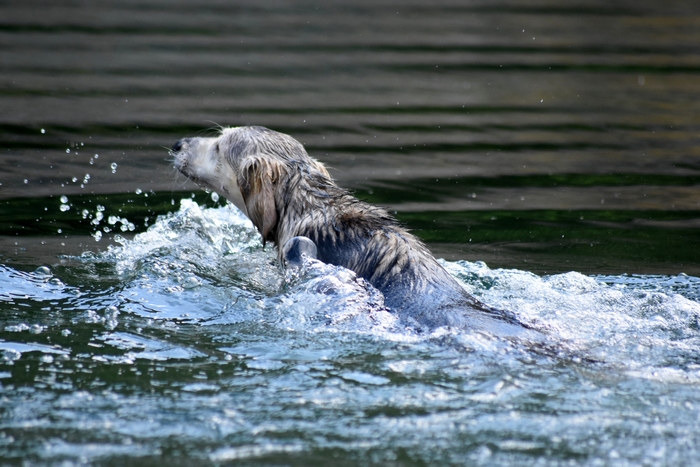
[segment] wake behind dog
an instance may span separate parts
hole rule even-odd
[[[336,185],[323,164],[309,156],[301,143],[289,136],[263,127],[224,128],[218,137],[184,138],[176,143],[171,150],[176,168],[199,186],[216,191],[238,206],[248,216],[262,236],[264,246],[269,241],[276,246],[281,264],[296,263],[302,254],[330,264],[342,266],[353,271],[383,293],[386,305],[400,317],[431,329],[446,326],[483,330],[499,335],[517,335],[527,331],[512,313],[491,308],[475,299],[437,261],[426,247],[385,210],[357,199],[348,191]]]

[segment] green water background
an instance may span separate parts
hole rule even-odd
[[[79,214],[82,209],[104,205],[105,213],[125,217],[140,231],[159,214],[174,210],[171,203],[198,191],[172,170],[166,149],[181,137],[213,133],[218,125],[260,124],[290,134],[304,143],[310,153],[330,166],[339,183],[371,202],[387,206],[442,258],[486,261],[492,267],[520,268],[540,273],[573,270],[589,273],[700,273],[699,232],[700,221],[700,9],[695,2],[539,2],[530,6],[514,2],[350,2],[322,4],[262,2],[210,3],[108,2],[90,6],[29,1],[0,4],[0,260],[28,267],[54,263],[56,255],[104,249],[115,232],[106,232],[100,243],[87,236],[98,229]],[[59,211],[61,195],[69,198],[70,211]]]

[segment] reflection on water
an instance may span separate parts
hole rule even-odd
[[[698,323],[700,132],[700,6],[688,0],[543,2],[294,2],[112,2],[82,5],[27,0],[0,4],[0,351],[0,459],[36,463],[175,463],[348,464],[692,464],[697,458]],[[387,206],[422,238],[469,290],[490,304],[512,310],[550,337],[545,349],[466,331],[444,330],[426,336],[410,332],[381,306],[381,296],[340,269],[308,270],[300,277],[284,277],[243,218],[175,174],[165,150],[182,137],[214,132],[219,125],[260,124],[295,136],[361,198]]]

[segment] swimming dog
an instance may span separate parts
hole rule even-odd
[[[223,129],[217,137],[182,138],[170,150],[175,166],[180,172],[200,186],[217,192],[239,207],[250,219],[262,236],[263,248],[268,241],[277,247],[279,259],[284,265],[285,259],[297,263],[302,253],[326,263],[342,266],[353,271],[383,293],[386,306],[399,315],[429,328],[452,326],[487,330],[502,334],[516,334],[522,326],[513,314],[488,307],[474,298],[438,262],[423,243],[412,234],[384,209],[357,199],[348,191],[336,185],[323,164],[309,156],[301,143],[287,135],[257,125]]]

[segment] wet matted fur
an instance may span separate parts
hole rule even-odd
[[[472,297],[436,260],[423,243],[401,225],[386,210],[359,200],[346,190],[337,186],[323,165],[308,155],[302,144],[287,135],[261,127],[224,128],[217,137],[185,138],[177,142],[171,150],[177,169],[199,185],[222,194],[246,213],[261,234],[264,242],[274,243],[283,262],[283,245],[296,236],[308,237],[316,246],[318,260],[352,270],[382,292],[387,306],[402,317],[411,318],[428,327],[455,326],[492,330],[501,334],[517,333],[520,324],[512,314],[489,308]]]

